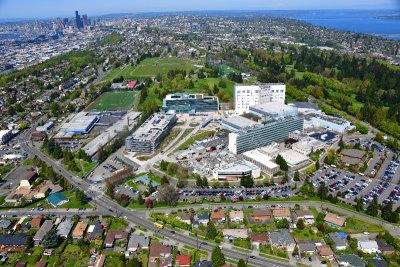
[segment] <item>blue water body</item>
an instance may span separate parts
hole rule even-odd
[[[400,40],[400,11],[396,10],[370,10],[366,11],[354,10],[321,10],[319,11],[287,11],[286,13],[278,12],[278,16],[292,18],[305,21],[318,26],[322,26],[335,29],[363,33],[380,35],[388,39]]]
[[[18,34],[12,34],[14,33],[8,34],[4,34],[0,33],[0,40],[19,39],[21,36]]]

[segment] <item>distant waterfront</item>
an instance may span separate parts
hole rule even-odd
[[[345,30],[362,33],[372,34],[380,36],[387,39],[400,40],[400,11],[392,10],[370,10],[366,11],[356,10],[322,10],[318,11],[280,11],[272,12],[281,17],[286,17],[305,21],[315,25],[341,30]]]

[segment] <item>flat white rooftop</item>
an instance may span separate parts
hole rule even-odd
[[[248,151],[244,153],[243,154],[243,155],[253,160],[262,164],[268,168],[271,169],[273,169],[279,166],[279,165],[274,162],[272,158],[265,153],[261,152],[259,149],[255,149],[253,150]]]

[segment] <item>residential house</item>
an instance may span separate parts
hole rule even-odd
[[[20,233],[15,235],[7,234],[0,236],[0,251],[3,252],[20,252],[24,251],[27,247],[28,239],[27,235],[23,233]]]
[[[105,239],[104,242],[106,248],[110,248],[114,246],[114,242],[117,241],[122,241],[126,242],[128,237],[128,233],[124,231],[120,230],[110,230],[107,234]]]
[[[79,239],[83,238],[88,225],[86,222],[80,221],[80,223],[79,221],[73,231],[72,235],[73,239]]]
[[[127,256],[129,256],[131,252],[135,252],[141,249],[148,249],[149,247],[149,238],[145,236],[143,236],[132,234],[128,242],[126,253]]]
[[[251,233],[250,236],[251,243],[253,248],[259,249],[260,245],[267,245],[269,242],[269,237],[267,233]]]
[[[271,246],[281,249],[291,252],[293,252],[294,249],[296,245],[295,241],[291,235],[290,234],[288,229],[282,229],[282,230],[271,232],[269,232],[269,238]]]
[[[338,250],[344,250],[346,249],[348,245],[347,240],[347,235],[343,233],[333,232],[335,233],[329,233],[328,236],[334,243],[335,245],[335,249]]]
[[[103,267],[106,259],[106,255],[102,254],[98,255],[97,254],[95,262],[93,267]]]
[[[320,245],[322,246],[317,246],[318,255],[319,255],[321,259],[333,259],[334,257],[334,253],[329,245]]]
[[[231,210],[229,214],[230,220],[230,221],[235,223],[239,223],[243,222],[244,218],[244,214],[243,211],[238,211],[232,210],[232,212]]]
[[[20,188],[24,187],[31,188],[34,182],[38,176],[37,172],[33,171],[28,171],[24,178],[20,181],[19,189]]]
[[[94,240],[102,237],[104,229],[102,223],[100,221],[96,221],[93,225],[90,225],[87,232],[89,233],[89,238],[90,240]]]
[[[289,222],[293,221],[291,219],[291,214],[289,209],[283,208],[279,208],[281,209],[274,209],[273,211],[273,215],[276,221],[277,220],[281,220],[285,219],[289,221]]]
[[[39,229],[36,233],[33,239],[35,246],[39,246],[43,240],[44,236],[52,229],[54,225],[52,220],[45,220],[41,227]]]
[[[248,230],[246,229],[224,229],[222,230],[223,232],[224,238],[231,240],[236,238],[240,239],[244,239],[249,237],[248,234]]]
[[[40,215],[39,217],[33,218],[31,221],[31,227],[34,228],[39,228],[41,225],[42,221],[42,217]]]
[[[386,244],[385,240],[380,239],[375,240],[377,241],[378,247],[380,252],[384,255],[390,255],[395,253],[396,252],[395,248],[391,245]]]
[[[337,259],[339,266],[348,267],[365,267],[365,263],[364,263],[363,259],[356,255],[352,254],[346,254],[344,255],[340,255]]]
[[[57,192],[52,194],[51,194],[46,198],[47,202],[51,204],[53,207],[57,207],[62,205],[70,201],[69,200],[62,192]]]
[[[389,265],[387,264],[385,260],[381,259],[373,258],[374,259],[369,259],[369,266],[372,266],[370,265],[377,267],[389,267]]]
[[[225,223],[225,213],[223,209],[217,209],[211,212],[211,220],[213,220],[213,222],[220,223]]]
[[[40,261],[35,264],[35,267],[46,267],[47,266],[47,262],[42,260]]]
[[[319,241],[313,240],[302,240],[298,242],[298,246],[299,252],[300,254],[304,254],[309,255],[314,254],[314,253],[316,250],[316,243],[320,243]]]
[[[311,225],[315,223],[315,219],[314,216],[310,210],[296,210],[295,215],[295,222],[298,223],[296,222],[300,219],[302,219],[305,225]]]
[[[48,194],[52,193],[56,193],[62,191],[62,187],[59,185],[55,185],[49,180],[45,180],[42,184],[40,188],[34,194],[34,198],[39,199],[44,198],[49,195]]]
[[[331,227],[336,228],[344,227],[345,225],[346,218],[344,217],[342,217],[336,214],[330,213],[326,214],[326,215],[323,221]]]
[[[190,224],[191,226],[193,219],[193,215],[190,213],[182,213],[177,216],[177,219],[187,224]]]
[[[256,223],[265,223],[272,220],[272,211],[267,209],[254,209],[250,216],[252,221]]]
[[[103,267],[106,259],[106,255],[102,254],[98,254],[100,255],[92,255],[89,260],[88,267]]]
[[[372,254],[370,253],[375,253],[379,250],[378,243],[374,240],[362,240],[358,241],[358,249],[365,253]]]
[[[16,267],[26,267],[27,265],[27,263],[22,261],[20,261],[16,263],[15,266]]]
[[[207,226],[209,222],[210,218],[210,214],[209,213],[205,213],[203,214],[197,215],[197,219],[195,220],[194,227],[198,227],[200,224],[204,226]]]
[[[160,264],[158,265],[163,267],[168,266],[172,266],[172,257],[173,259],[172,250],[172,246],[169,246],[161,244],[151,244],[149,250],[149,258],[148,267],[155,267],[156,265],[157,259],[159,259]]]
[[[72,220],[68,218],[63,221],[57,226],[57,234],[61,237],[65,239],[68,238],[69,234],[70,234],[72,229],[74,225],[74,222],[70,221]]]
[[[11,221],[7,219],[1,219],[0,222],[0,228],[4,229],[8,229],[11,225]]]
[[[177,255],[175,260],[175,264],[176,266],[185,267],[190,267],[191,261],[191,256],[189,255]]]

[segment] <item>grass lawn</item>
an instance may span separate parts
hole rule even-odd
[[[119,265],[124,263],[121,260],[121,256],[117,254],[110,254],[112,255],[107,255],[106,260],[104,266],[107,267],[114,267],[121,266]]]
[[[321,239],[323,236],[321,232],[318,232],[318,234],[314,234],[310,232],[310,230],[306,228],[307,229],[302,230],[298,229],[294,229],[292,233],[292,236],[301,240],[319,239]]]
[[[181,130],[182,129],[177,128],[173,128],[165,139],[163,140],[158,148],[158,150],[162,150],[170,144],[174,139],[175,138],[180,134]]]
[[[87,110],[90,111],[107,111],[122,110],[126,110],[130,109],[133,105],[135,101],[135,92],[129,91],[117,91],[113,92],[106,92]]]
[[[183,59],[175,57],[169,58],[147,58],[143,61],[131,71],[125,70],[123,73],[124,78],[127,80],[137,78],[149,77],[153,77],[159,74],[164,74],[171,70],[179,69],[183,69],[187,71],[193,68],[194,62],[187,59]]]
[[[96,165],[96,163],[94,162],[89,162],[85,161],[82,159],[75,159],[74,158],[75,162],[80,170],[80,172],[78,173],[81,177],[85,175],[91,171]]]
[[[106,221],[110,224],[110,230],[125,230],[128,225],[128,224],[124,219],[115,217],[116,218],[110,218]]]
[[[73,267],[80,266],[87,266],[87,263],[89,259],[89,254],[81,250],[79,246],[74,244],[68,244],[65,249],[61,256],[63,264],[63,266]]]
[[[202,79],[198,79],[194,81],[195,88],[191,89],[185,89],[185,92],[190,93],[199,93],[203,92],[203,90],[207,85],[211,90],[215,85],[219,86],[218,85],[221,79],[219,78],[206,78]],[[219,87],[219,91],[218,95],[219,95],[221,99],[219,100],[222,102],[228,102],[232,100],[234,96],[234,88],[235,82],[231,81],[227,79],[222,79],[224,80],[226,84],[226,88]]]
[[[70,191],[63,191],[64,195],[69,198],[70,201],[58,207],[59,208],[91,208],[92,206],[88,203],[83,203],[77,200],[74,193]]]
[[[188,148],[189,148],[190,145],[194,144],[196,140],[199,140],[207,137],[211,134],[215,132],[213,131],[206,131],[201,133],[200,133],[193,136],[185,142],[178,147],[177,150],[184,150]]]
[[[102,79],[101,81],[104,81],[111,80],[122,75],[123,72],[127,69],[133,69],[133,67],[129,65],[129,66],[125,67],[127,68],[125,70],[123,66],[112,70],[105,75]]]
[[[353,233],[366,232],[371,232],[371,233],[384,231],[383,227],[352,217],[348,217],[345,228],[343,230],[347,233],[349,234]]]

